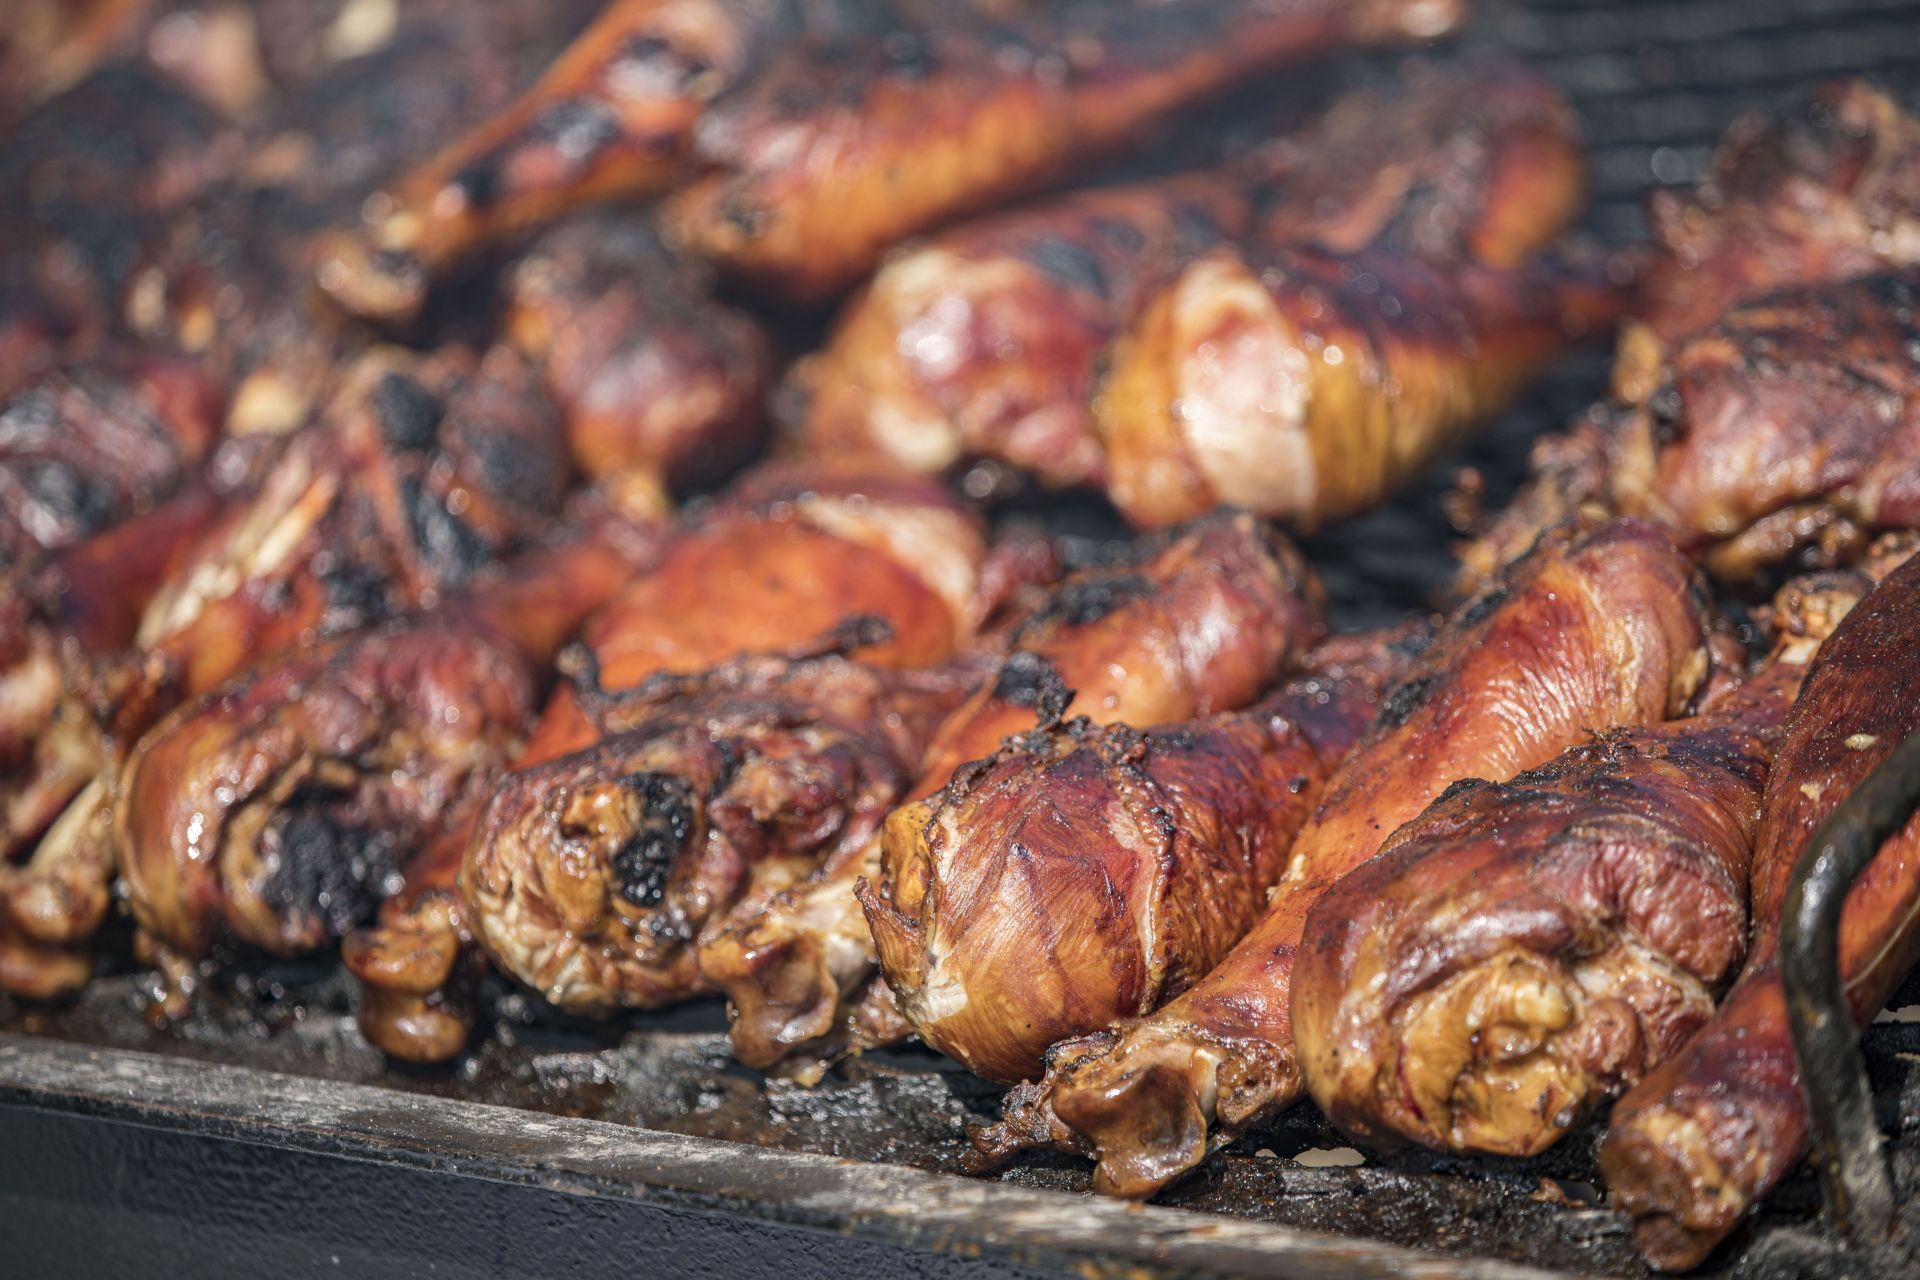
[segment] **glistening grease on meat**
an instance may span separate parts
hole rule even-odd
[[[907,800],[925,798],[947,783],[959,767],[994,751],[1011,734],[1079,714],[1099,723],[1164,724],[1246,706],[1321,634],[1318,585],[1293,547],[1249,516],[1223,512],[1136,547],[1130,557],[1069,577],[1018,630],[996,672],[935,734]],[[880,843],[875,838],[829,862],[809,881],[776,898],[766,910],[723,931],[702,946],[698,959],[702,974],[730,997],[735,1054],[750,1065],[769,1066],[842,1027],[842,1016],[880,1015],[896,1038],[904,1034],[884,987],[870,983],[878,961],[855,889],[859,879],[880,876]]]
[[[1379,717],[1332,780],[1311,822],[1293,842],[1289,866],[1264,916],[1218,966],[1182,995],[1143,1020],[1054,1047],[1043,1082],[1011,1092],[1002,1124],[975,1137],[981,1165],[1034,1145],[1061,1146],[1096,1156],[1098,1191],[1144,1197],[1199,1163],[1211,1147],[1302,1096],[1288,1009],[1292,974],[1307,911],[1322,893],[1376,852],[1394,830],[1462,778],[1501,780],[1543,763],[1596,729],[1660,721],[1684,707],[1711,669],[1705,604],[1686,562],[1654,528],[1635,521],[1558,529],[1506,573],[1498,587],[1451,616],[1438,640],[1387,694]]]
[[[1380,854],[1323,896],[1310,912],[1294,973],[1291,1014],[1296,1050],[1313,1099],[1341,1129],[1375,1146],[1414,1142],[1437,1150],[1532,1155],[1555,1143],[1597,1104],[1620,1093],[1676,1050],[1707,1018],[1746,951],[1748,878],[1763,788],[1809,662],[1848,609],[1914,549],[1907,540],[1865,569],[1794,581],[1775,600],[1775,648],[1744,683],[1693,718],[1607,732],[1506,783],[1462,782],[1391,837]]]
[[[749,473],[704,516],[679,528],[658,561],[589,621],[568,660],[585,688],[562,685],[501,791],[489,824],[473,834],[444,835],[410,878],[406,892],[382,907],[380,923],[347,939],[345,961],[364,985],[359,1018],[369,1038],[394,1055],[420,1061],[450,1058],[466,1043],[480,932],[491,929],[498,952],[512,958],[579,948],[546,935],[552,916],[508,907],[543,896],[537,873],[553,854],[554,829],[529,829],[525,810],[545,805],[552,786],[618,789],[623,747],[588,752],[602,738],[609,715],[631,728],[635,715],[654,714],[661,740],[648,750],[693,759],[701,722],[693,710],[670,722],[669,709],[698,693],[731,698],[735,720],[762,714],[767,748],[799,757],[832,739],[840,765],[854,759],[878,783],[856,784],[842,770],[823,774],[809,811],[821,835],[801,851],[831,849],[834,826],[867,822],[853,807],[886,783],[886,746],[912,771],[919,758],[890,734],[846,728],[815,741],[793,720],[806,685],[775,698],[766,668],[752,667],[764,695],[756,701],[734,680],[692,674],[746,655],[792,655],[830,641],[856,653],[860,666],[843,668],[849,689],[885,686],[912,704],[957,684],[998,610],[1058,572],[1051,544],[1015,533],[989,548],[979,522],[937,485],[874,467],[776,463]],[[778,805],[748,822],[730,801],[719,799],[730,833],[710,842],[716,854],[783,841]],[[466,862],[499,870],[495,893],[481,906],[457,882]],[[539,977],[534,961],[509,959],[509,969],[577,1008],[596,1002]],[[800,853],[772,861],[759,878],[798,872]],[[603,934],[621,914],[615,903],[580,931]],[[658,942],[655,955],[681,955],[688,938]],[[599,965],[604,974],[643,963],[631,955]],[[693,912],[709,925],[725,914],[716,902]],[[617,1007],[622,998],[602,984],[598,1008]],[[858,725],[881,714],[879,699],[853,717]],[[625,913],[659,922],[651,904]],[[654,986],[656,1004],[670,998],[664,977]]]
[[[1156,289],[1197,255],[1224,242],[1324,245],[1348,253],[1381,243],[1435,258],[1516,265],[1561,231],[1578,206],[1584,168],[1571,112],[1550,83],[1510,63],[1477,58],[1447,69],[1419,62],[1348,93],[1311,124],[1214,170],[1068,195],[971,222],[893,257],[844,310],[824,350],[795,371],[795,388],[806,401],[803,436],[810,448],[878,452],[917,470],[938,471],[968,459],[994,459],[1019,468],[1050,486],[1100,485],[1106,471],[1092,413],[1106,349]]]
[[[1078,719],[1010,738],[997,754],[962,768],[940,794],[896,810],[885,824],[881,887],[863,883],[859,891],[887,985],[919,1037],[987,1078],[1010,1082],[1038,1076],[1047,1045],[1149,1012],[1205,974],[1256,920],[1285,868],[1290,842],[1312,811],[1324,782],[1376,713],[1382,690],[1431,637],[1423,623],[1324,642],[1282,688],[1249,709],[1146,731]]]
[[[1218,250],[1201,257],[1158,293],[1114,347],[1098,420],[1110,498],[1137,527],[1161,527],[1222,503],[1237,504],[1306,531],[1369,509],[1410,481],[1439,453],[1506,407],[1527,382],[1580,341],[1597,337],[1610,326],[1625,301],[1613,264],[1590,255],[1547,256],[1510,268],[1431,260],[1393,249],[1367,248],[1349,256],[1297,246],[1273,251]]]
[[[1754,939],[1740,978],[1705,1028],[1615,1105],[1599,1161],[1614,1201],[1633,1219],[1636,1241],[1647,1260],[1666,1270],[1698,1266],[1756,1203],[1798,1167],[1807,1154],[1808,1123],[1779,970],[1779,930],[1788,884],[1816,829],[1889,752],[1920,728],[1920,557],[1893,572],[1842,621],[1808,672],[1766,787],[1751,880]],[[1887,842],[1848,893],[1840,925],[1839,968],[1856,1025],[1870,1020],[1920,958],[1920,817]]]

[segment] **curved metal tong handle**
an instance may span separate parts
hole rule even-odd
[[[1839,963],[1839,932],[1847,892],[1887,840],[1900,831],[1920,804],[1920,732],[1898,745],[1820,826],[1796,866],[1784,905],[1781,934],[1781,971],[1811,1129],[1814,1158],[1820,1170],[1830,1216],[1842,1239],[1863,1243],[1883,1242],[1893,1231],[1896,1207],[1892,1178],[1873,1110],[1870,1086]]]

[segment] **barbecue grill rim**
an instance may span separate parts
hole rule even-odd
[[[0,1033],[0,1103],[331,1157],[372,1161],[583,1196],[622,1199],[851,1235],[921,1251],[959,1252],[1047,1270],[1161,1276],[1289,1276],[1308,1280],[1394,1276],[1422,1280],[1552,1280],[1565,1274],[1491,1260],[1444,1257],[1371,1242],[1212,1215],[982,1181],[894,1165],[828,1157],[247,1068]]]

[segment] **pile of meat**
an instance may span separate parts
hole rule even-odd
[[[1524,67],[1444,52],[1405,62],[1251,147],[1186,137],[1177,173],[1059,191],[1223,91],[1341,51],[1439,39],[1462,21],[1459,0],[613,0],[317,0],[34,0],[0,45],[0,926],[0,989],[55,1000],[90,980],[105,923],[127,913],[163,1019],[189,1010],[207,974],[257,958],[337,951],[360,985],[359,1025],[388,1054],[428,1063],[463,1053],[489,966],[568,1012],[603,1016],[723,993],[741,1061],[815,1078],[841,1056],[915,1036],[1010,1090],[1001,1123],[974,1135],[981,1169],[1043,1146],[1090,1156],[1102,1192],[1148,1196],[1250,1126],[1305,1097],[1367,1145],[1530,1155],[1612,1103],[1602,1167],[1655,1264],[1695,1265],[1806,1155],[1807,1128],[1776,962],[1781,896],[1812,832],[1920,719],[1920,121],[1865,84],[1839,84],[1733,125],[1699,185],[1655,200],[1653,244],[1611,255],[1563,236],[1582,205],[1583,151],[1567,104]],[[1330,634],[1313,568],[1289,540],[1386,502],[1574,346],[1618,334],[1611,397],[1537,447],[1527,486],[1462,549],[1449,611],[1373,632]],[[1857,1016],[1868,1019],[1920,956],[1920,824],[1889,841],[1848,901],[1841,960]],[[978,508],[980,464],[1035,491],[1101,493],[1141,536],[1091,562]],[[764,317],[839,301],[823,344],[786,365]],[[1719,602],[1760,604],[1743,647]]]

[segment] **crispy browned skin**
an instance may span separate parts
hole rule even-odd
[[[923,667],[942,663],[971,637],[988,544],[979,519],[937,484],[877,466],[794,463],[758,467],[733,487],[711,514],[683,533],[659,568],[633,583],[589,625],[582,637],[597,659],[600,681],[609,689],[630,688],[659,672],[692,673],[748,652],[779,652],[832,633],[850,616],[871,615],[887,621],[891,638],[860,655],[864,660],[890,666]]]
[[[581,753],[600,740],[607,698],[664,709],[668,675],[701,671],[745,654],[788,653],[845,635],[867,667],[898,668],[945,664],[976,638],[1000,601],[1056,571],[1051,549],[1014,539],[989,551],[979,522],[936,485],[881,469],[818,465],[777,465],[758,469],[741,480],[708,515],[682,531],[655,565],[587,624],[580,651],[592,669],[585,700],[570,686],[557,691],[516,769],[570,757],[583,786],[616,786]],[[428,872],[432,888],[384,910],[380,929],[362,932],[347,948],[348,963],[367,986],[361,1024],[386,1051],[414,1060],[443,1060],[463,1048],[470,1020],[461,988],[472,916],[454,883],[466,846],[444,841]],[[506,865],[507,884],[530,858],[536,871],[553,852],[539,831],[523,833],[520,811],[505,807],[498,852],[489,833],[475,837],[473,858],[489,865]],[[545,791],[514,779],[503,787],[500,805],[537,802]],[[628,954],[600,965],[608,973],[659,965]],[[853,822],[844,804],[823,801],[818,821]],[[669,998],[666,978],[657,978],[661,1001]]]
[[[522,97],[404,176],[368,204],[355,231],[330,238],[321,250],[319,281],[338,303],[357,314],[388,321],[407,320],[418,312],[434,279],[494,242],[599,200],[660,194],[686,174],[692,125],[713,98],[739,81],[782,44],[811,37],[830,41],[885,19],[885,6],[868,0],[837,0],[820,6],[799,0],[615,0]]]
[[[429,604],[554,526],[572,476],[556,411],[532,371],[509,351],[496,350],[481,361],[458,349],[424,356],[378,347],[346,365],[317,423],[287,442],[246,495],[163,586],[141,626],[142,663],[152,668],[143,694],[162,701],[147,722],[174,698],[199,695],[289,642],[332,637]]]
[[[135,917],[146,931],[177,953],[200,956],[225,937],[285,955],[322,947],[362,921],[397,885],[404,863],[504,765],[524,731],[551,655],[581,621],[657,550],[657,527],[609,511],[555,548],[530,553],[443,608],[264,663],[199,701],[180,707],[143,740],[126,766],[114,808],[114,831]]]
[[[1705,1029],[1617,1104],[1599,1159],[1614,1201],[1634,1219],[1637,1244],[1651,1263],[1672,1271],[1696,1266],[1806,1155],[1808,1134],[1798,1069],[1778,969],[1778,931],[1787,885],[1812,833],[1874,766],[1920,726],[1920,559],[1911,559],[1849,613],[1819,654],[1808,675],[1766,788],[1752,878],[1754,940],[1740,979]],[[1840,930],[1840,967],[1856,1022],[1869,1021],[1920,958],[1920,824],[1918,819],[1888,842],[1848,893]]]
[[[1416,476],[1437,454],[1504,407],[1531,377],[1582,339],[1598,338],[1625,301],[1605,262],[1584,257],[1546,258],[1509,270],[1468,262],[1441,263],[1391,249],[1369,249],[1350,256],[1300,248],[1268,253],[1217,251],[1196,261],[1154,299],[1115,347],[1098,419],[1110,497],[1135,525],[1158,528],[1227,501],[1307,530],[1370,508]]]
[[[1469,576],[1511,553],[1538,523],[1576,506],[1653,518],[1719,579],[1746,585],[1787,561],[1836,564],[1858,553],[1876,531],[1920,527],[1920,296],[1920,269],[1910,268],[1830,283],[1790,287],[1737,304],[1707,328],[1675,343],[1642,400],[1599,408],[1568,433],[1537,446],[1529,488],[1466,555]]]
[[[1560,529],[1510,570],[1496,590],[1452,616],[1439,639],[1387,695],[1380,716],[1330,783],[1314,818],[1294,843],[1288,871],[1261,921],[1208,976],[1145,1020],[1054,1048],[1045,1081],[1010,1094],[1003,1124],[975,1138],[983,1166],[1031,1145],[1061,1145],[1097,1156],[1096,1189],[1108,1194],[1144,1197],[1195,1165],[1215,1143],[1297,1099],[1303,1090],[1288,1017],[1289,983],[1306,913],[1318,896],[1370,857],[1393,831],[1461,778],[1505,779],[1548,760],[1595,729],[1659,721],[1682,707],[1709,671],[1703,603],[1686,562],[1650,525],[1620,520],[1587,530]]]
[[[1105,469],[1089,412],[1100,355],[1150,287],[1197,252],[1252,229],[1253,205],[1244,183],[1228,175],[1190,175],[1068,196],[966,225],[892,260],[840,316],[824,350],[795,370],[795,385],[807,400],[802,438],[809,449],[871,451],[918,471],[937,472],[965,459],[997,459],[1027,470],[1048,486],[1097,485]]]
[[[666,207],[670,228],[685,246],[772,291],[802,299],[828,297],[867,272],[888,248],[910,236],[1046,186],[1131,142],[1140,131],[1190,103],[1299,59],[1334,48],[1433,37],[1457,25],[1462,7],[1453,0],[1279,0],[1092,3],[1064,0],[1007,23],[978,20],[939,25],[910,37],[853,42],[833,50],[791,52],[704,113],[695,130],[696,160],[711,172],[675,194]]]
[[[542,237],[516,263],[507,279],[504,327],[509,339],[539,361],[568,418],[575,459],[590,477],[638,469],[661,475],[678,486],[711,482],[733,469],[759,442],[764,400],[772,375],[772,355],[765,335],[753,319],[712,299],[707,273],[683,257],[669,252],[637,217],[610,213],[568,224]]]
[[[1533,1155],[1553,1144],[1596,1104],[1623,1091],[1678,1048],[1706,1019],[1746,951],[1748,878],[1763,787],[1808,664],[1832,628],[1874,584],[1866,572],[1794,581],[1774,609],[1782,629],[1772,654],[1741,687],[1695,718],[1606,733],[1502,784],[1474,780],[1457,786],[1391,837],[1380,854],[1323,896],[1309,914],[1292,986],[1293,1041],[1311,1094],[1331,1121],[1371,1145],[1415,1143],[1439,1150]]]
[[[824,350],[797,369],[793,381],[807,402],[801,438],[808,449],[878,453],[916,471],[940,472],[966,458],[993,458],[1023,468],[1050,486],[1097,484],[1104,468],[1089,411],[1101,353],[1152,283],[1198,251],[1250,229],[1254,210],[1243,183],[1227,175],[1204,174],[1076,194],[963,226],[887,263],[864,293],[847,304]]]
[[[939,795],[897,809],[885,823],[881,886],[861,883],[860,894],[887,984],[919,1037],[988,1078],[1009,1082],[1037,1077],[1048,1044],[1147,1013],[1203,976],[1258,918],[1326,779],[1374,716],[1382,689],[1430,636],[1417,624],[1391,633],[1337,638],[1315,649],[1302,672],[1254,708],[1145,732],[1078,719],[1010,739],[995,755],[963,768]]]
[[[671,1003],[707,989],[693,962],[700,937],[734,911],[750,913],[836,856],[867,841],[912,780],[914,765],[936,723],[967,693],[967,673],[891,674],[837,657],[789,662],[761,659],[699,679],[690,695],[670,686],[652,707],[622,705],[612,735],[584,752],[513,774],[490,802],[470,844],[463,874],[473,927],[498,965],[566,1010],[591,1013]]]
[[[808,403],[802,437],[812,448],[875,450],[917,470],[941,470],[964,458],[989,458],[1011,463],[1052,486],[1099,483],[1105,468],[1091,412],[1102,354],[1159,284],[1193,257],[1225,240],[1318,244],[1345,253],[1382,242],[1442,259],[1473,258],[1504,266],[1526,258],[1564,228],[1580,202],[1584,167],[1572,114],[1550,83],[1510,63],[1473,58],[1455,67],[1412,64],[1384,84],[1370,84],[1344,97],[1309,126],[1222,170],[1068,196],[967,224],[892,260],[844,311],[826,348],[795,375]]]
[[[909,800],[934,794],[965,763],[991,753],[1010,735],[1068,716],[1085,716],[1097,723],[1167,724],[1246,706],[1318,637],[1321,626],[1317,584],[1294,548],[1247,515],[1226,513],[1144,544],[1128,560],[1071,576],[1015,634],[997,673],[944,723],[923,757]],[[853,889],[860,878],[879,876],[880,842],[870,840],[828,863],[812,881],[776,899],[767,910],[718,934],[699,949],[700,972],[732,1002],[734,1053],[750,1065],[767,1066],[834,1030],[876,965],[871,936]]]
[[[1795,481],[1779,453],[1806,450],[1816,461],[1807,478],[1834,478],[1826,458],[1859,459],[1861,446],[1837,437],[1806,440],[1835,405],[1849,422],[1862,405],[1911,379],[1912,355],[1891,360],[1886,338],[1913,321],[1874,299],[1874,291],[1821,290],[1864,275],[1900,278],[1920,257],[1920,123],[1884,94],[1857,80],[1832,83],[1786,109],[1745,115],[1728,130],[1698,188],[1656,197],[1651,214],[1659,249],[1645,270],[1634,317],[1622,333],[1615,365],[1615,401],[1535,445],[1530,479],[1512,505],[1462,552],[1461,593],[1477,590],[1499,566],[1522,554],[1540,532],[1578,509],[1662,512],[1658,482],[1680,480],[1678,536],[1701,549],[1718,543],[1714,571],[1739,578],[1808,546],[1827,554],[1855,535],[1834,486]],[[1761,426],[1750,439],[1734,433],[1749,411],[1698,423],[1677,398],[1705,373],[1715,413],[1727,413],[1730,396],[1754,396]],[[1780,424],[1817,403],[1820,412],[1783,431]],[[1867,427],[1867,442],[1884,440],[1889,421]],[[1846,374],[1826,374],[1829,354]]]
[[[1662,192],[1652,202],[1651,219],[1660,251],[1646,277],[1636,327],[1646,330],[1628,344],[1651,341],[1650,354],[1709,325],[1736,302],[1791,284],[1837,281],[1920,260],[1920,122],[1887,94],[1861,80],[1834,81],[1775,111],[1757,111],[1741,117],[1726,131],[1699,186],[1690,193]]]

